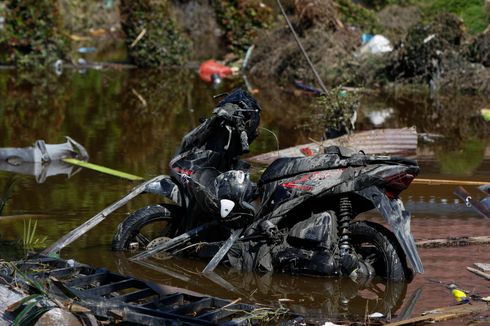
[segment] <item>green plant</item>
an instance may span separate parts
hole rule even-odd
[[[272,9],[259,0],[215,0],[214,3],[218,21],[220,25],[224,28],[228,48],[235,53],[241,55],[253,44],[254,40],[258,35],[260,30],[267,28],[272,24]]]
[[[470,33],[475,34],[484,30],[490,23],[490,15],[485,11],[484,4],[485,0],[467,0],[463,1],[459,0],[433,0],[431,1],[421,0],[414,1],[422,8],[426,21],[430,21],[442,12],[449,12],[458,15],[464,22]]]
[[[61,19],[58,8],[58,1],[54,0],[11,0],[6,2],[5,7],[5,22],[3,43],[0,39],[0,49],[6,51],[5,59],[7,63],[14,64],[19,67],[34,67],[45,66],[53,63],[59,59],[64,59],[69,45],[68,38],[64,36],[61,30]]]
[[[341,15],[341,20],[344,22],[358,27],[364,32],[376,34],[382,32],[382,28],[374,11],[368,9],[360,5],[349,0],[337,0],[338,9]]]
[[[24,219],[23,224],[23,235],[21,239],[21,244],[24,249],[30,249],[38,247],[43,247],[47,238],[46,236],[42,238],[37,238],[36,236],[37,224],[37,220],[35,220],[31,225],[31,218],[27,223]]]
[[[122,0],[120,5],[121,11],[121,26],[126,35],[126,42],[129,58],[137,65],[141,67],[152,67],[182,65],[186,62],[190,55],[191,51],[191,41],[183,34],[179,32],[173,19],[170,14],[168,0]]]
[[[340,131],[344,130],[350,132],[353,128],[352,119],[360,104],[360,95],[354,92],[348,92],[344,90],[340,86],[330,90],[325,94],[321,95],[313,105],[314,114],[310,115],[310,119],[309,126],[320,127],[334,131]]]
[[[14,176],[10,176],[7,180],[2,193],[0,196],[0,216],[7,202],[11,197],[13,191],[15,180]]]

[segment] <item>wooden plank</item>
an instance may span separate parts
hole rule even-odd
[[[418,139],[416,130],[413,128],[401,128],[399,129],[380,129],[358,132],[351,135],[346,135],[335,139],[331,139],[320,142],[315,142],[299,145],[276,151],[265,153],[248,158],[247,160],[254,163],[265,164],[269,164],[279,157],[301,157],[305,156],[300,149],[307,148],[315,153],[319,151],[321,145],[324,148],[332,145],[349,147],[364,151],[367,154],[404,154],[404,155],[416,153]]]
[[[432,248],[448,246],[456,246],[475,245],[490,244],[490,236],[477,236],[473,237],[460,237],[452,238],[436,239],[420,240],[416,241],[416,245],[419,247]]]
[[[490,274],[486,273],[471,267],[467,267],[467,270],[475,274],[488,280],[490,280]]]
[[[490,272],[490,263],[474,263],[475,266],[479,268],[485,272]]]
[[[14,291],[13,291],[4,285],[0,285],[0,326],[12,325],[12,323],[14,316],[7,312],[6,311],[7,307],[17,302],[26,296]]]
[[[384,326],[395,326],[410,325],[430,323],[447,320],[459,318],[473,313],[477,313],[490,312],[490,306],[484,303],[474,303],[471,305],[467,304],[450,307],[439,308],[426,313],[422,316],[412,318],[387,324]]]

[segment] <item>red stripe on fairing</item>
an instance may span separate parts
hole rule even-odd
[[[175,166],[174,170],[179,173],[188,175],[189,176],[193,174],[193,171],[192,170],[188,170],[176,167]]]

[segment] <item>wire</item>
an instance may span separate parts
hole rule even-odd
[[[279,141],[277,136],[273,131],[263,127],[259,127],[259,129],[262,129],[272,134],[274,137],[276,141],[277,154],[279,158]]]

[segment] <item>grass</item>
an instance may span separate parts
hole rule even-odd
[[[476,34],[483,31],[490,23],[490,15],[485,11],[484,4],[484,0],[433,0],[429,1],[423,0],[413,0],[413,3],[419,6],[424,14],[426,20],[430,20],[435,16],[445,11],[455,14],[462,18],[468,30],[471,34]]]
[[[30,249],[44,246],[44,245],[46,241],[47,237],[40,238],[36,237],[37,224],[37,220],[36,220],[32,223],[31,219],[29,219],[27,223],[24,219],[23,224],[23,234],[21,239],[20,240],[21,245],[25,249]]]

